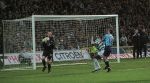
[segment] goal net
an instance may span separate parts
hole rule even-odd
[[[3,20],[3,32],[4,56],[4,60],[3,58],[4,64],[4,68],[31,68],[36,69],[37,66],[41,65],[42,52],[42,48],[41,44],[42,40],[46,35],[47,32],[49,31],[53,32],[53,37],[54,35],[56,49],[54,51],[53,56],[54,64],[61,64],[65,65],[67,63],[81,63],[81,64],[85,62],[90,58],[88,53],[84,48],[88,47],[92,44],[90,43],[95,41],[95,37],[99,36],[103,36],[105,33],[106,29],[111,28],[113,31],[113,35],[115,39],[114,44],[113,46],[117,49],[115,59],[119,62],[121,61],[120,60],[118,56],[119,52],[119,46],[118,19],[118,15],[33,15],[33,16],[25,18],[20,19],[8,20]]]

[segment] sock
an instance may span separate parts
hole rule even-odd
[[[106,67],[110,67],[109,62],[110,61],[105,61],[105,63]]]
[[[97,59],[95,61],[97,68],[98,69],[100,69],[100,65]]]
[[[100,66],[98,60],[94,58],[93,60],[94,62],[94,66],[95,70],[100,69]]]
[[[51,64],[48,64],[48,71],[52,70],[51,69]]]
[[[43,66],[46,67],[46,63],[45,59],[42,59]]]
[[[93,59],[94,71],[96,69],[96,65],[94,59]]]

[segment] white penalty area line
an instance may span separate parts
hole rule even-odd
[[[142,61],[138,60],[140,61],[135,60],[137,61],[132,60],[131,61],[132,62],[136,62],[143,63],[147,62],[145,63],[150,63],[150,61]],[[120,63],[129,63],[130,61],[121,61]],[[115,61],[117,62],[111,61],[109,62],[112,63],[118,63],[120,62]]]
[[[55,64],[51,66],[68,66],[71,65],[69,66],[76,65],[84,65],[88,63],[73,63],[71,64],[59,64],[57,65]]]
[[[3,71],[12,71],[15,70],[13,71],[20,70],[33,70],[32,67],[28,68],[30,67],[26,68],[28,67],[24,68],[26,67],[22,68],[16,68],[4,69],[0,70]]]
[[[6,71],[19,70],[33,70],[32,67],[21,67],[19,68],[15,68],[5,69],[0,70],[2,71]],[[55,67],[56,65],[56,67],[61,66],[67,66],[80,65],[84,65],[88,63],[74,63],[68,64],[70,63],[66,64],[53,64],[51,65]],[[44,66],[35,66],[38,68],[42,67]]]
[[[63,66],[67,66],[80,65],[84,65],[89,63],[74,63],[68,64],[70,63],[66,64],[52,64],[52,66],[56,67]],[[40,67],[44,67],[42,66],[36,66],[39,68]]]

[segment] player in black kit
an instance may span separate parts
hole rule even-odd
[[[51,64],[53,60],[53,56],[52,58],[53,54],[53,50],[55,46],[54,43],[54,39],[52,33],[53,32],[47,32],[47,37],[45,37],[42,41],[42,45],[44,49],[43,48],[43,52],[42,59],[43,67],[42,71],[44,72],[47,67],[48,65],[48,74],[51,70]],[[47,57],[47,66],[46,65],[46,61],[45,60]]]

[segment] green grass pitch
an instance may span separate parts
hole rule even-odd
[[[108,73],[104,70],[101,70],[97,72],[93,73],[91,73],[92,69],[92,63],[88,62],[88,64],[84,65],[65,66],[58,66],[52,67],[52,72],[48,74],[47,71],[43,72],[42,73],[41,68],[36,69],[38,70],[33,70],[7,71],[0,71],[0,83],[150,83],[150,58],[146,58],[148,59],[125,59],[121,60],[121,63],[111,63],[112,71]],[[102,67],[104,67],[104,63],[102,61],[101,63]]]

